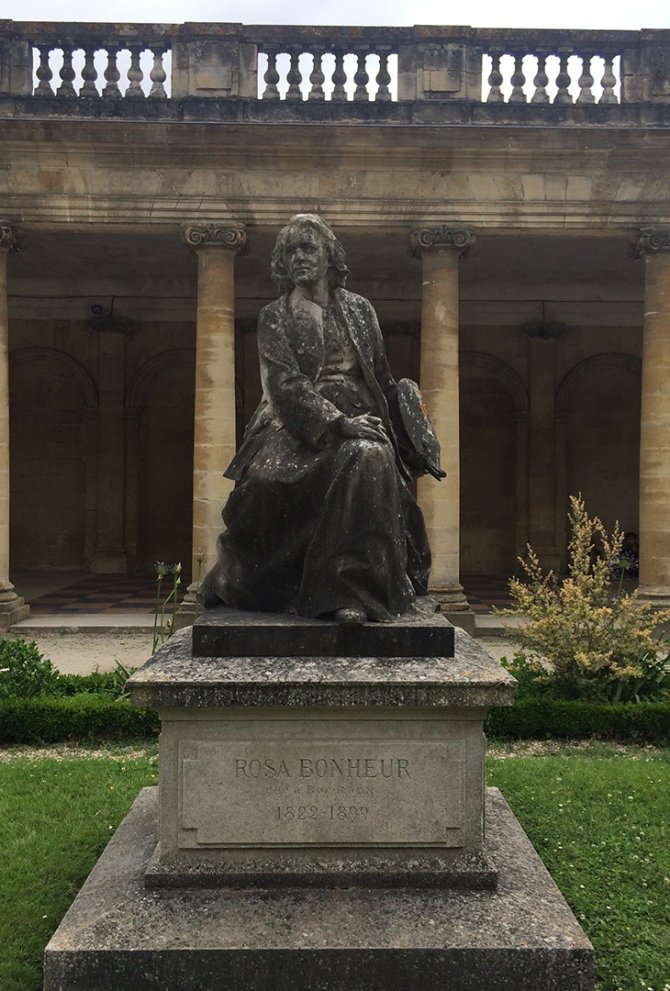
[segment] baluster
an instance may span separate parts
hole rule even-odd
[[[388,68],[388,64],[389,52],[382,50],[379,53],[380,64],[378,73],[375,80],[378,86],[378,89],[375,97],[376,101],[390,101],[392,98],[390,88],[391,77]]]
[[[514,54],[514,70],[511,77],[510,82],[512,86],[512,90],[509,99],[509,103],[514,103],[527,102],[526,96],[523,87],[526,81],[523,69],[523,54]]]
[[[125,99],[144,99],[145,95],[142,89],[141,84],[143,77],[143,72],[140,65],[140,56],[144,49],[143,46],[128,46],[131,57],[131,62],[127,74],[129,84],[125,94]]]
[[[300,48],[292,48],[289,50],[290,60],[290,67],[287,76],[287,81],[289,85],[286,95],[286,100],[298,100],[302,99],[301,85],[302,81],[302,76],[299,66]]]
[[[533,81],[534,91],[531,102],[545,104],[549,102],[549,96],[547,92],[548,76],[546,69],[546,63],[547,55],[541,53],[537,55],[537,71]]]
[[[326,100],[323,86],[325,79],[325,75],[323,71],[323,61],[324,51],[316,48],[313,53],[313,69],[310,75],[310,89],[308,99],[320,101]]]
[[[71,98],[76,97],[76,92],[73,84],[76,74],[72,64],[73,53],[71,49],[63,47],[63,64],[60,71],[61,84],[56,91],[56,95],[60,97]]]
[[[36,70],[36,75],[39,82],[34,92],[34,95],[47,96],[53,96],[54,92],[51,83],[53,76],[49,61],[50,45],[41,45],[39,49],[40,62]]]
[[[578,82],[579,88],[579,92],[576,102],[582,104],[594,104],[596,99],[592,89],[594,81],[591,71],[591,55],[582,55],[582,72]]]
[[[114,49],[107,49],[107,65],[104,74],[106,84],[102,92],[103,99],[117,99],[121,97],[121,92],[118,85],[120,77],[120,72],[117,65],[118,50]]]
[[[149,95],[149,99],[167,99],[167,94],[164,87],[164,83],[167,75],[164,68],[163,63],[164,50],[159,49],[153,51],[153,65],[150,74],[152,85]]]
[[[268,67],[263,77],[266,87],[260,98],[270,100],[278,100],[280,96],[278,85],[280,77],[277,67],[277,60],[278,54],[277,50],[268,48],[267,51]]]
[[[96,84],[98,74],[94,64],[95,47],[91,47],[84,50],[84,65],[81,72],[83,83],[79,93],[79,97],[92,98],[100,98]]]
[[[334,101],[347,101],[347,95],[345,86],[347,79],[346,73],[344,69],[344,52],[340,49],[334,49],[335,63],[332,77],[332,81],[334,86],[331,98]]]
[[[369,101],[369,95],[367,88],[369,77],[366,67],[366,61],[367,53],[362,52],[355,53],[357,60],[357,68],[354,76],[354,80],[356,87],[353,97],[354,101]]]
[[[491,52],[492,67],[487,81],[490,88],[489,93],[487,98],[487,102],[502,102],[504,98],[501,88],[503,80],[503,76],[500,70],[500,60],[502,56],[501,52],[495,53]]]
[[[570,78],[568,70],[568,53],[558,53],[560,61],[559,71],[556,79],[557,91],[555,98],[554,103],[559,104],[568,104],[573,102],[572,97],[568,89],[570,82]]]
[[[609,56],[603,56],[604,60],[604,70],[601,82],[603,90],[600,100],[600,104],[616,104],[618,101],[614,89],[617,79],[613,69],[613,58],[610,54]]]

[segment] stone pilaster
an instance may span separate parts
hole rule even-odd
[[[16,230],[10,222],[0,221],[0,633],[8,630],[11,625],[28,616],[30,607],[17,594],[9,578],[10,540],[9,524],[10,498],[9,435],[8,332],[7,277],[7,255],[17,247]]]
[[[528,329],[529,404],[530,410],[528,445],[528,541],[539,555],[544,567],[558,570],[561,563],[561,555],[556,545],[557,518],[566,514],[568,506],[556,506],[558,476],[557,471],[554,399],[556,374],[556,342],[563,332],[564,327],[543,322]],[[521,554],[525,557],[525,546]]]
[[[125,486],[126,470],[125,389],[126,338],[133,329],[131,322],[111,316],[95,316],[90,323],[92,332],[96,334],[98,347],[98,391],[97,460],[97,509],[95,533],[95,548],[89,567],[93,573],[121,574],[127,572],[127,555],[125,543]]]
[[[420,387],[442,450],[442,465],[449,475],[440,484],[428,476],[418,480],[418,498],[425,518],[432,554],[430,590],[440,603],[444,613],[458,625],[474,629],[474,621],[460,582],[460,475],[459,452],[459,257],[475,241],[470,231],[441,226],[416,230],[410,236],[411,253],[422,259],[422,297]]]
[[[638,248],[645,265],[644,312],[641,409],[639,538],[640,552],[640,597],[665,607],[670,606],[670,302],[670,227],[642,230]]]
[[[193,489],[192,583],[180,608],[177,626],[190,622],[195,611],[195,594],[198,577],[202,578],[216,561],[216,541],[222,526],[221,510],[234,484],[222,474],[234,455],[236,446],[235,391],[234,261],[237,254],[246,246],[246,232],[242,224],[189,225],[183,232],[183,240],[198,255],[198,278]]]

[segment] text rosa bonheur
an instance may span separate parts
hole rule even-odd
[[[408,758],[398,757],[304,757],[291,760],[259,757],[251,759],[236,758],[234,761],[235,777],[255,779],[265,778],[272,779],[284,777],[291,778],[342,779],[353,778],[410,778],[411,774]]]

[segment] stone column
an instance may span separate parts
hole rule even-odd
[[[9,390],[8,367],[8,314],[7,291],[7,260],[9,252],[16,249],[16,230],[10,223],[0,220],[0,632],[6,632],[12,624],[28,616],[30,609],[23,599],[17,595],[9,578],[10,537],[9,528],[10,488],[9,446]]]
[[[198,283],[196,347],[193,494],[192,582],[179,611],[177,626],[188,625],[195,613],[195,594],[198,582],[216,561],[216,541],[222,527],[221,511],[234,483],[222,475],[236,450],[235,387],[234,259],[246,243],[245,227],[238,224],[214,224],[205,226],[189,226],[183,233],[184,240],[198,255]]]
[[[448,475],[440,484],[429,476],[418,479],[418,498],[425,518],[432,554],[430,591],[441,604],[443,612],[457,625],[474,630],[474,617],[470,610],[460,582],[459,558],[460,549],[459,384],[459,281],[458,277],[459,257],[475,241],[470,231],[443,226],[412,231],[410,242],[412,253],[423,260],[422,293],[420,386],[433,426],[441,444],[442,464]]]
[[[670,229],[643,229],[638,247],[645,264],[644,312],[641,411],[639,536],[640,554],[640,597],[664,607],[670,606]]]

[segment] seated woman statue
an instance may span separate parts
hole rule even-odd
[[[318,215],[295,215],[277,238],[270,269],[282,295],[261,311],[257,327],[263,397],[247,428],[242,445],[224,474],[237,482],[222,512],[225,529],[218,539],[218,562],[204,580],[199,597],[206,607],[222,603],[245,610],[292,611],[307,617],[326,617],[347,624],[389,620],[412,609],[416,595],[427,593],[430,554],[422,515],[409,487],[415,475],[431,469],[421,462],[405,434],[398,405],[398,386],[391,374],[375,312],[367,300],[342,288],[348,273],[342,246],[326,223]]]

